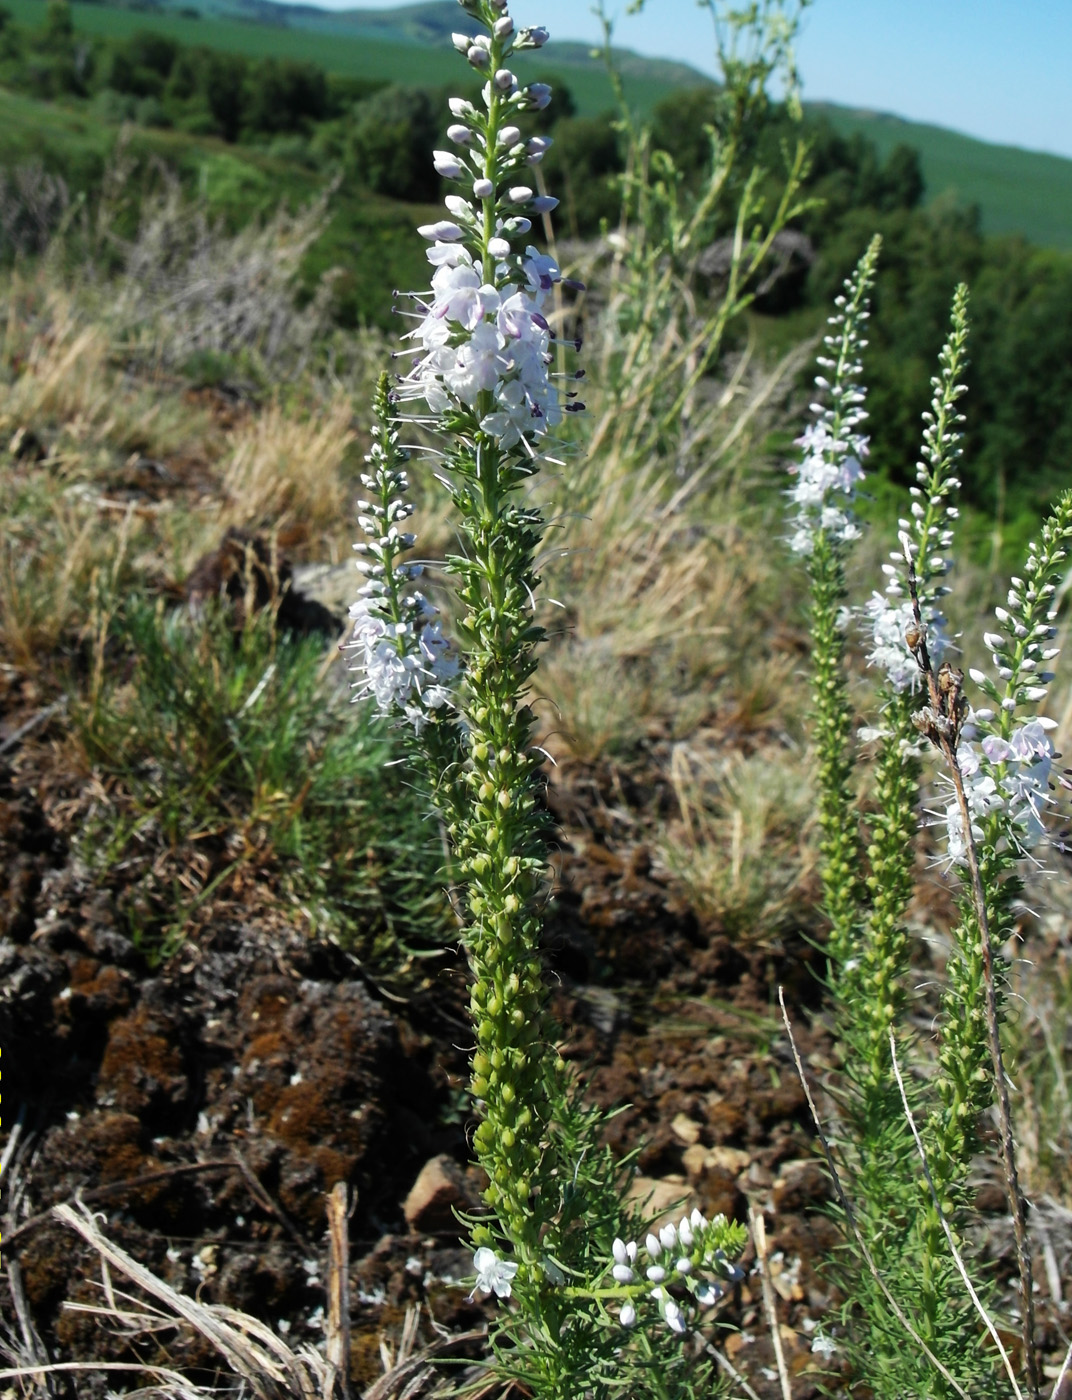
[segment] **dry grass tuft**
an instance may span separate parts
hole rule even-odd
[[[353,508],[351,483],[346,470],[356,439],[352,406],[348,395],[338,390],[314,418],[292,414],[276,399],[265,410],[241,424],[234,432],[229,458],[221,475],[226,501],[219,524],[275,528],[296,520],[312,532],[350,539]]]
[[[803,891],[816,862],[814,800],[803,754],[772,743],[746,757],[718,746],[706,752],[697,746],[681,743],[672,750],[670,774],[682,819],[668,828],[661,852],[663,860],[687,888],[696,907],[741,941],[759,941],[775,935],[799,917],[805,901]]]

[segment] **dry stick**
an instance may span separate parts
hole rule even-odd
[[[32,1373],[47,1395],[55,1395],[56,1391],[48,1372],[50,1357],[33,1323],[23,1285],[20,1266],[17,1261],[11,1260],[8,1266],[8,1282],[26,1355],[31,1363],[39,1363],[39,1368]]]
[[[276,1217],[294,1243],[308,1255],[312,1253],[312,1247],[280,1205],[269,1194],[252,1168],[236,1147],[232,1147],[234,1160],[244,1178],[252,1196],[263,1208]]]
[[[913,1136],[936,1212],[949,1246],[952,1257],[973,1303],[997,1348],[1013,1388],[1017,1400],[1022,1400],[1022,1394],[1009,1356],[991,1319],[970,1279],[943,1210],[927,1159],[925,1149],[911,1111],[897,1057],[895,1040],[892,1030],[889,1035],[892,1068],[899,1090],[905,1116]]]
[[[784,989],[779,985],[778,994],[783,1020],[789,1039],[794,1062],[823,1151],[839,1203],[852,1232],[854,1239],[868,1269],[894,1314],[929,1361],[963,1400],[971,1400],[970,1396],[929,1347],[913,1325],[881,1276],[857,1223],[855,1214],[844,1191],[831,1149],[808,1082],[800,1054],[793,1035],[784,999]]]
[[[750,1200],[748,1204],[748,1221],[753,1235],[760,1272],[762,1294],[771,1334],[775,1360],[779,1377],[783,1400],[792,1400],[792,1392],[782,1347],[776,1306],[768,1261],[764,1218],[762,1212],[757,1212]]]
[[[1024,1201],[1019,1182],[1011,1110],[1001,1044],[990,928],[971,819],[956,749],[961,717],[948,714],[950,703],[955,707],[960,696],[959,681],[954,685],[952,701],[943,697],[930,660],[920,607],[914,563],[909,542],[902,536],[913,615],[916,629],[916,645],[912,649],[921,671],[926,678],[931,704],[930,724],[920,729],[941,751],[952,778],[964,834],[972,900],[978,924],[982,956],[989,1046],[994,1074],[1006,1191],[1013,1222],[1021,1299],[1021,1331],[1029,1385],[1033,1400],[1040,1400],[1040,1375],[1034,1339],[1034,1311],[1031,1255],[1026,1226]]]
[[[345,1400],[349,1392],[350,1309],[349,1280],[348,1197],[347,1183],[339,1181],[333,1188],[327,1202],[329,1239],[328,1306],[326,1341],[327,1360],[334,1368],[334,1390]]]

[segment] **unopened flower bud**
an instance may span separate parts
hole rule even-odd
[[[433,151],[434,167],[437,173],[444,178],[455,179],[460,177],[463,168],[458,160],[452,153],[440,151]]]
[[[448,100],[448,106],[453,116],[460,118],[475,116],[476,110],[470,102],[461,98],[453,97]]]
[[[473,193],[476,198],[483,199],[491,197],[494,193],[494,184],[491,180],[482,177],[474,181],[473,186]]]
[[[532,199],[530,205],[533,212],[540,214],[549,213],[558,207],[560,201],[555,197],[548,195],[539,195]]]
[[[446,220],[442,220],[433,224],[418,226],[418,232],[420,236],[431,241],[444,242],[454,242],[464,237],[463,230],[455,223]]]
[[[467,54],[469,49],[473,43],[472,37],[455,31],[451,36],[452,43],[456,50],[463,54]]]
[[[512,17],[504,13],[501,17],[494,22],[493,31],[495,37],[500,38],[509,37],[514,31],[514,23]]]
[[[517,88],[517,80],[514,74],[509,70],[504,68],[496,71],[494,78],[495,85],[500,91],[507,92],[511,92]]]
[[[528,85],[525,91],[528,106],[533,110],[544,110],[549,104],[551,100],[552,90],[549,85],[542,83],[533,83]]]
[[[546,28],[539,26],[523,27],[519,33],[514,47],[521,49],[530,48],[542,48],[547,42],[550,36]]]
[[[525,204],[533,199],[533,191],[530,187],[521,185],[512,187],[507,192],[507,198],[510,202],[518,204]]]
[[[498,134],[498,138],[497,143],[500,147],[509,148],[515,145],[520,141],[522,133],[518,127],[511,125],[502,128]]]
[[[487,67],[490,60],[490,56],[487,50],[477,45],[473,45],[468,50],[466,54],[467,61],[475,68],[480,69]]]
[[[453,124],[448,126],[446,134],[449,140],[459,145],[467,146],[471,143],[472,137],[472,132],[467,126],[459,124]]]

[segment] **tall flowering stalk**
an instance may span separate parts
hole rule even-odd
[[[831,923],[831,987],[842,1054],[840,1161],[852,1180],[852,1240],[860,1229],[866,1245],[847,1285],[858,1324],[845,1349],[869,1385],[885,1394],[998,1395],[1013,1366],[989,1320],[979,1343],[979,1308],[994,1304],[992,1280],[984,1273],[967,1293],[963,1285],[964,1262],[949,1249],[969,1219],[971,1166],[982,1113],[994,1105],[1019,1261],[1024,1369],[1031,1394],[1039,1394],[1033,1335],[1031,1261],[1017,1169],[1002,1040],[1003,978],[996,950],[1013,934],[1013,910],[1022,889],[1018,870],[1044,836],[1053,760],[1049,720],[1035,712],[1053,678],[1054,601],[1072,533],[1072,492],[1061,498],[996,618],[1000,629],[984,634],[995,672],[970,671],[987,703],[971,710],[960,671],[950,664],[943,604],[954,536],[967,342],[967,289],[961,285],[954,296],[950,333],[940,355],[909,512],[899,522],[899,548],[884,567],[888,582],[862,611],[869,639],[868,663],[881,675],[879,749],[872,775],[875,804],[866,851],[854,841],[857,821],[848,790],[847,708],[841,654],[831,648],[833,609],[843,590],[842,551],[856,531],[847,509],[861,454],[843,464],[821,419],[803,440],[807,455],[796,488],[795,550],[807,557],[812,582],[816,712],[824,834],[824,890]],[[937,1066],[906,1084],[894,1073],[893,1046],[919,1047],[905,1017],[910,951],[905,923],[918,827],[919,760],[929,745],[942,753],[951,789],[939,821],[946,838],[945,867],[961,880],[960,913],[939,1017]],[[847,395],[837,359],[831,383],[820,382],[834,404],[863,402],[861,388]],[[905,1348],[905,1317],[922,1346]],[[851,283],[842,307],[860,306]]]
[[[860,1016],[866,1020],[862,1081],[865,1095],[878,1095],[887,1113],[896,1089],[890,1074],[889,1034],[899,1020],[904,1000],[910,946],[903,920],[912,889],[915,840],[918,828],[919,765],[915,753],[919,738],[912,719],[920,683],[919,670],[906,640],[915,629],[913,601],[909,595],[904,547],[883,567],[888,579],[884,593],[875,593],[864,611],[871,642],[868,664],[880,672],[881,730],[873,780],[877,810],[872,820],[866,881],[870,903],[854,972],[863,993],[857,999]],[[968,288],[962,283],[954,294],[949,335],[939,355],[939,373],[932,380],[933,398],[924,420],[923,442],[908,516],[899,521],[900,534],[912,557],[917,600],[932,661],[940,666],[949,647],[942,608],[957,510],[954,501],[960,483],[954,471],[963,451],[959,401],[965,393]]]
[[[845,670],[845,551],[860,532],[850,508],[857,483],[864,477],[862,462],[868,451],[868,439],[860,430],[866,418],[860,354],[866,343],[862,332],[869,315],[869,297],[881,244],[876,235],[837,299],[818,363],[823,372],[815,380],[823,401],[812,406],[817,417],[799,441],[804,453],[789,495],[795,509],[790,548],[806,561],[810,583],[813,680],[812,697],[818,763],[821,870],[825,912],[831,924],[827,950],[836,969],[851,957],[859,900],[859,841],[851,785],[853,762],[850,740],[851,718]]]
[[[400,713],[412,724],[427,753],[465,890],[466,943],[474,976],[471,1001],[477,1044],[470,1087],[483,1112],[472,1141],[489,1180],[485,1196],[500,1220],[524,1282],[541,1259],[539,1220],[531,1205],[551,1106],[562,1095],[548,1080],[562,1071],[544,1051],[549,1038],[538,950],[544,863],[540,757],[532,748],[533,715],[525,696],[542,630],[532,618],[537,577],[533,561],[544,529],[539,512],[519,499],[520,489],[539,468],[542,446],[565,412],[582,409],[572,393],[561,395],[550,373],[553,337],[543,306],[560,277],[556,263],[526,242],[532,215],[546,213],[558,203],[523,182],[550,144],[547,137],[524,138],[514,119],[547,105],[551,92],[541,83],[523,87],[508,66],[512,53],[544,44],[544,29],[517,29],[502,3],[471,3],[464,7],[486,32],[454,35],[454,45],[486,80],[480,105],[451,98],[450,149],[434,152],[435,169],[456,190],[444,200],[450,217],[421,227],[433,272],[430,291],[412,294],[418,324],[408,333],[412,360],[382,408],[377,446],[385,455],[374,484],[381,496],[362,520],[373,560],[367,594],[354,611],[360,670],[382,711]],[[403,591],[413,567],[395,564],[395,553],[415,542],[394,523],[410,513],[397,463],[397,430],[387,416],[433,424],[447,442],[440,470],[451,491],[464,548],[447,563],[457,582],[459,650],[448,648],[426,600]],[[402,414],[400,408],[422,402],[427,411]]]
[[[696,1380],[695,1358],[658,1352],[717,1302],[744,1243],[744,1231],[721,1216],[709,1222],[697,1212],[649,1237],[638,1259],[639,1214],[626,1200],[626,1164],[615,1164],[600,1140],[602,1118],[587,1108],[554,1047],[556,1031],[547,1014],[538,940],[546,895],[543,784],[528,695],[543,631],[534,618],[543,519],[523,493],[539,469],[553,429],[584,406],[576,397],[581,371],[551,374],[557,341],[544,310],[561,278],[556,263],[528,242],[532,215],[548,213],[558,201],[535,193],[526,179],[551,144],[546,136],[525,137],[515,122],[551,100],[545,84],[521,85],[509,66],[512,55],[547,41],[542,28],[516,29],[503,0],[463,0],[463,10],[484,32],[454,34],[455,47],[485,80],[479,104],[451,98],[450,148],[434,152],[435,169],[454,189],[445,200],[448,217],[422,227],[433,272],[430,290],[410,294],[413,318],[396,383],[381,382],[360,518],[365,586],[351,613],[358,693],[405,727],[422,762],[451,841],[472,978],[471,1010],[475,1039],[470,1087],[477,1115],[471,1143],[487,1177],[487,1214],[473,1220],[475,1288],[506,1303],[492,1338],[501,1368],[539,1396],[687,1393]],[[440,436],[435,465],[452,498],[461,548],[446,563],[454,580],[453,643],[447,641],[433,606],[414,587],[421,567],[407,561],[416,537],[404,527],[412,513],[398,424],[429,425]]]

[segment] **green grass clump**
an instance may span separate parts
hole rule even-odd
[[[133,936],[154,960],[173,952],[212,900],[240,897],[246,910],[279,908],[313,934],[332,937],[360,957],[372,977],[404,982],[416,959],[442,949],[451,932],[448,902],[428,877],[443,857],[423,796],[393,763],[395,736],[365,705],[351,709],[337,660],[317,637],[275,636],[271,613],[260,614],[240,630],[217,608],[200,620],[134,595],[115,615],[105,645],[107,659],[90,699],[75,711],[76,728],[101,792],[81,840],[83,856],[100,872],[124,870],[119,898]]]

